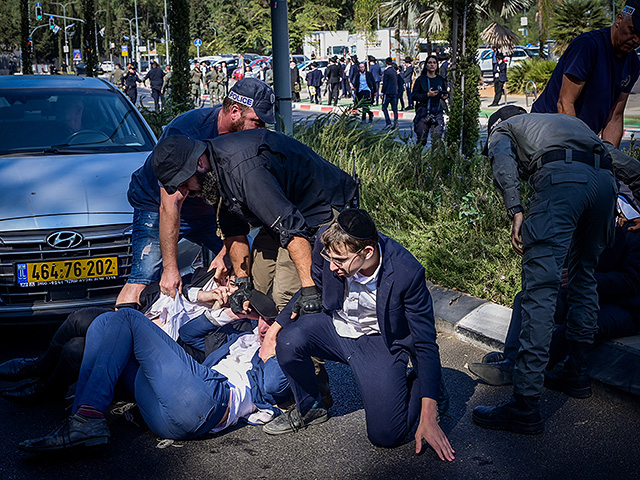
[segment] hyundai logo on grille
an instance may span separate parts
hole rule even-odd
[[[83,236],[77,232],[69,231],[61,231],[50,234],[46,239],[47,244],[54,248],[59,249],[67,249],[75,247],[79,245],[83,240]]]

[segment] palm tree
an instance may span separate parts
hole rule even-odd
[[[604,6],[596,0],[565,0],[556,7],[555,27],[553,30],[553,35],[557,40],[559,49],[563,51],[573,39],[582,33],[592,30],[607,27],[611,21],[607,18]]]

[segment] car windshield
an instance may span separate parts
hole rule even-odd
[[[38,152],[45,153],[66,153],[94,151],[98,153],[113,153],[152,150],[154,142],[138,116],[120,94],[109,90],[85,89],[6,89],[0,91],[0,155]]]

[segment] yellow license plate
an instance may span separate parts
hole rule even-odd
[[[118,274],[118,264],[116,256],[85,259],[63,260],[59,260],[44,262],[33,262],[16,264],[18,283],[22,286],[30,286],[38,284],[51,284],[74,283],[78,281],[86,281],[109,278],[115,278]]]

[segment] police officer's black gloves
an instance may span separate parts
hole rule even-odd
[[[248,301],[252,291],[253,291],[253,285],[250,277],[237,277],[235,280],[235,284],[238,288],[229,298],[229,302],[232,312],[238,314],[244,312],[244,303]]]
[[[299,316],[315,313],[318,313],[322,311],[322,298],[321,293],[316,286],[312,286],[308,287],[302,287],[301,294],[294,304],[293,312]]]

